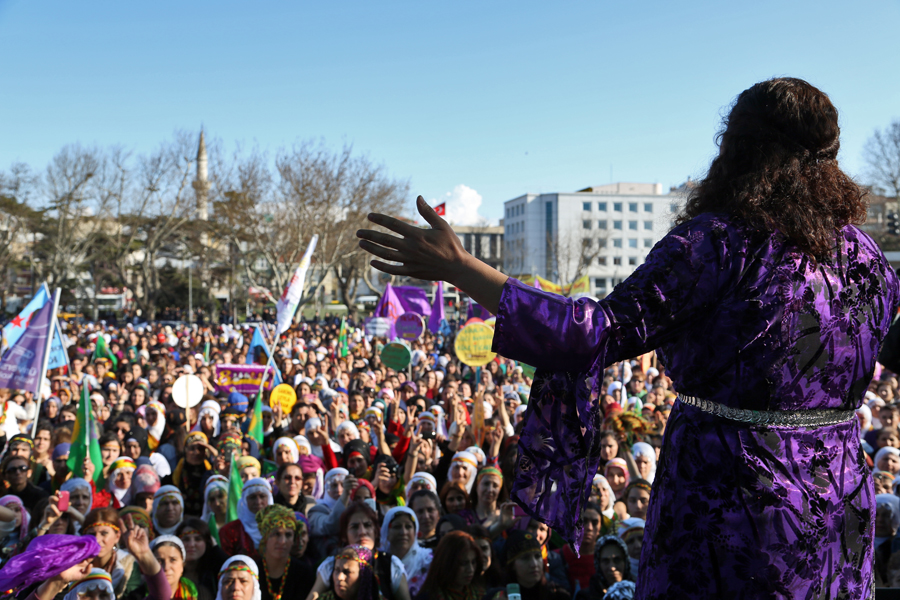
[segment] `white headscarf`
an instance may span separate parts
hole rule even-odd
[[[350,430],[353,434],[353,439],[360,439],[360,433],[358,428],[355,423],[348,419],[342,422],[337,428],[335,432],[335,438],[340,439],[340,435],[343,430]]]
[[[872,429],[872,413],[870,407],[864,404],[856,409],[857,415],[861,414],[863,417],[863,421],[861,424],[861,435],[868,431]]]
[[[131,486],[124,489],[118,487],[115,482],[117,474],[121,471],[126,470],[131,470],[133,473],[136,469],[134,462],[127,462],[109,473],[108,482],[107,484],[109,492],[112,493],[122,507],[127,506],[131,499]]]
[[[426,489],[437,494],[437,485],[435,477],[429,473],[425,472],[415,472],[405,486],[405,496],[408,502],[410,495],[410,490],[414,483],[425,482],[427,485]]]
[[[60,486],[60,490],[63,491],[71,492],[76,489],[83,488],[88,490],[90,498],[88,507],[84,515],[91,511],[93,499],[93,489],[90,482],[82,478],[73,478],[66,481]],[[80,524],[75,520],[78,529],[80,529]]]
[[[385,516],[381,529],[381,549],[395,555],[403,562],[410,587],[410,594],[414,595],[419,591],[418,589],[424,581],[424,577],[431,563],[432,557],[432,551],[421,547],[418,542],[419,525],[413,510],[406,506],[397,506],[389,510]],[[408,515],[412,520],[415,530],[412,544],[405,556],[401,557],[391,549],[388,539],[388,534],[391,522],[399,515]],[[419,584],[414,590],[412,582],[414,578]]]
[[[204,497],[202,513],[202,520],[207,521],[210,514],[208,503],[210,493],[218,489],[225,490],[227,495],[229,479],[221,475],[212,475],[207,481],[204,488]]]
[[[247,481],[243,486],[240,500],[238,504],[238,518],[241,522],[246,533],[250,536],[253,541],[255,549],[259,546],[262,536],[255,518],[255,513],[251,512],[247,504],[247,496],[253,493],[261,490],[265,492],[267,496],[267,506],[273,504],[273,495],[268,481],[262,478],[254,478]]]
[[[296,464],[299,460],[299,449],[296,441],[288,437],[280,437],[274,442],[272,453],[273,458],[278,456],[278,450],[280,446],[286,446],[289,448],[291,455],[291,462]]]
[[[183,520],[184,516],[184,500],[181,491],[175,486],[171,485],[167,485],[159,488],[154,494],[152,508],[152,519],[155,530],[158,534],[167,535],[173,535]],[[157,513],[158,505],[164,497],[173,497],[177,499],[182,508],[182,516],[178,523],[171,527],[165,528],[159,525],[157,518]]]
[[[614,515],[614,506],[616,499],[615,493],[614,492],[605,476],[598,474],[593,477],[592,486],[603,486],[607,489],[609,501],[609,506],[605,510],[601,508],[603,516],[612,519]]]
[[[161,439],[165,430],[166,422],[166,417],[165,406],[157,400],[152,400],[146,405],[148,410],[152,408],[157,412],[157,418],[154,424],[147,429],[148,433],[157,443]]]
[[[479,468],[484,467],[486,463],[486,457],[484,451],[480,447],[476,446],[471,446],[465,449],[466,452],[470,452],[478,458]],[[489,418],[488,416],[484,418]]]
[[[891,519],[892,527],[895,531],[900,529],[900,498],[892,494],[878,494],[875,496],[876,504],[876,512],[879,508],[888,507],[891,512]],[[885,541],[886,538],[875,537],[875,546],[877,547],[881,542]]]
[[[191,431],[202,431],[201,426],[201,421],[205,415],[211,415],[213,418],[213,422],[214,434],[210,437],[218,437],[221,431],[220,418],[220,408],[217,403],[210,401],[205,401],[202,406],[198,414],[197,421]],[[207,405],[210,404],[215,404],[216,408]]]
[[[231,557],[224,562],[218,576],[218,590],[216,600],[223,600],[222,595],[223,586],[222,583],[222,578],[232,564],[237,562],[242,563],[248,567],[253,574],[253,578],[254,591],[251,600],[261,600],[261,589],[259,583],[259,570],[255,561],[246,555],[239,554]]]
[[[465,485],[467,491],[470,495],[476,478],[478,467],[478,460],[476,456],[470,452],[466,451],[461,451],[454,454],[451,462],[450,471],[448,474],[448,480],[453,480],[452,473],[455,463],[461,462],[466,464],[469,468],[470,475],[468,480]]]
[[[445,439],[448,437],[448,432],[446,424],[445,413],[442,407],[437,404],[435,404],[428,409],[436,416],[437,431],[436,431],[437,435]],[[437,374],[442,374],[442,372],[438,370]]]
[[[186,549],[181,539],[174,535],[162,535],[153,539],[150,543],[151,550],[154,550],[158,546],[164,543],[170,543],[176,546],[181,552],[183,562],[186,558]]]
[[[874,461],[874,465],[875,467],[873,472],[880,472],[881,470],[878,466],[878,464],[882,458],[889,455],[893,455],[900,458],[900,451],[896,448],[885,446],[878,450],[875,456]],[[891,473],[892,477],[895,474]]]
[[[312,448],[311,444],[308,439],[303,435],[298,435],[293,437],[293,439],[297,444],[298,448],[306,448],[307,451],[307,455],[312,455]]]
[[[64,596],[64,600],[78,600],[80,594],[84,594],[93,590],[99,590],[107,592],[111,598],[115,599],[116,595],[108,573],[104,569],[92,568],[90,573],[86,578],[76,585]]]
[[[656,454],[654,448],[645,442],[638,442],[633,445],[632,450],[633,457],[644,456],[650,460],[652,467],[651,473],[646,479],[649,483],[653,483],[655,477],[657,465],[656,464]]]
[[[349,470],[339,467],[330,470],[325,474],[324,483],[324,494],[323,498],[319,499],[317,503],[327,506],[330,510],[339,500],[331,498],[328,492],[329,482],[336,477],[340,477],[342,482],[349,474]]]

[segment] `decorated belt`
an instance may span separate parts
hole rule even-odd
[[[855,418],[856,410],[818,409],[784,411],[756,410],[742,409],[726,406],[712,401],[679,394],[678,399],[683,403],[693,406],[707,413],[737,422],[755,425],[778,427],[801,427],[810,428],[823,427],[848,422]]]

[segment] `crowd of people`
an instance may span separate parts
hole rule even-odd
[[[460,363],[453,350],[453,335],[428,334],[411,343],[411,365],[398,372],[384,366],[379,355],[386,342],[351,326],[347,345],[339,344],[339,319],[296,324],[282,336],[273,363],[298,397],[288,412],[263,394],[263,444],[248,434],[255,398],[216,385],[216,365],[246,363],[253,330],[239,327],[70,325],[66,329],[70,367],[52,372],[41,404],[29,393],[0,389],[3,454],[0,464],[0,586],[5,594],[48,600],[65,593],[68,600],[90,595],[107,600],[279,600],[289,598],[360,600],[506,600],[510,584],[517,584],[523,600],[594,600],[631,598],[638,580],[645,519],[668,416],[677,396],[662,364],[652,358],[619,363],[606,370],[600,401],[602,413],[601,461],[580,519],[584,534],[577,549],[508,500],[517,460],[518,434],[532,384],[530,367],[499,357],[478,370]],[[885,371],[877,373],[859,413],[877,493],[876,570],[880,585],[900,585],[900,496],[900,408],[897,376]],[[70,468],[74,426],[83,394],[98,424],[101,467],[90,460]],[[205,386],[202,401],[186,411],[173,402],[172,383],[183,374],[195,374]],[[95,357],[98,338],[102,335],[113,357]],[[241,481],[232,481],[232,463]]]

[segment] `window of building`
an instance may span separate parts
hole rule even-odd
[[[632,266],[636,266],[637,264],[637,258],[635,257],[629,257],[628,260],[629,265]]]
[[[606,278],[595,278],[595,287],[602,289],[600,290],[605,290],[607,285]]]
[[[586,230],[590,230],[591,228],[591,221],[589,220],[583,220],[583,229]]]
[[[583,210],[586,211],[591,211],[592,209],[592,203],[590,202],[583,202]]]
[[[632,221],[629,221],[629,230],[638,230],[638,221],[634,220],[630,220]]]
[[[607,264],[607,258],[605,257],[598,257],[597,262],[599,266],[606,266]]]
[[[607,211],[607,202],[598,202],[598,210],[601,211]]]
[[[598,239],[598,242],[599,248],[606,248],[607,246],[607,240],[605,239]]]
[[[614,239],[613,242],[613,246],[616,248],[622,248],[622,239]]]
[[[607,228],[607,220],[603,219],[605,220],[599,220],[598,223],[598,228],[602,230],[606,230]]]
[[[649,238],[645,238],[643,241],[643,247],[649,249],[653,247],[653,240]]]
[[[653,227],[653,221],[649,220],[645,220],[644,223],[644,230],[648,231],[652,231]]]
[[[638,246],[638,239],[634,238],[630,238],[628,241],[628,247],[631,248],[637,248]]]
[[[583,248],[588,249],[592,246],[592,239],[590,238],[583,238],[582,241]]]
[[[622,206],[623,206],[621,202],[616,202],[614,203],[613,204],[613,209],[614,211],[621,212],[622,210]]]
[[[622,262],[622,261],[621,257],[614,257],[613,260],[613,265],[617,266],[621,266]]]
[[[638,203],[634,202],[633,203],[629,203],[629,212],[638,212]]]
[[[653,212],[653,203],[644,203],[644,211],[647,212]]]
[[[620,220],[617,220],[613,221],[613,228],[617,230],[622,230],[623,226],[623,222]]]

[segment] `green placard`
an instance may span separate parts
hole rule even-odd
[[[528,378],[533,379],[536,371],[535,367],[533,367],[524,363],[519,363],[523,370],[523,376]]]
[[[381,352],[381,360],[386,366],[397,371],[405,370],[411,360],[411,354],[408,346],[398,341],[385,345]]]

